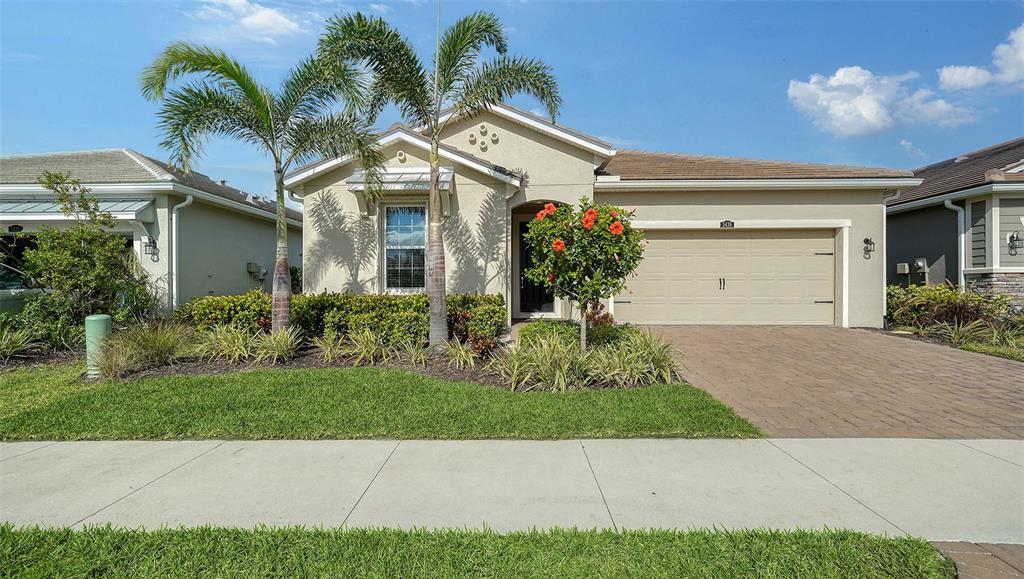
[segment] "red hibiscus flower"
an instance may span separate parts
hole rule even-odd
[[[595,219],[589,216],[585,216],[582,220],[583,227],[587,230],[591,230],[595,223]]]
[[[536,215],[536,219],[538,220],[542,220],[544,219],[546,215],[545,211],[541,210]]]
[[[593,208],[589,208],[585,213],[586,216],[595,219],[597,218],[598,212]]]
[[[618,213],[616,211],[612,210],[608,212],[609,213],[611,217],[616,218],[618,217]]]
[[[544,212],[548,215],[554,215],[556,211],[556,207],[552,203],[548,203],[544,205]]]
[[[565,242],[560,239],[556,239],[552,244],[552,249],[556,252],[562,252],[565,248]]]
[[[624,228],[621,222],[615,220],[610,226],[610,230],[613,235],[622,235]]]

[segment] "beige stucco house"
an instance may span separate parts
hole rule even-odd
[[[543,202],[574,203],[583,198],[615,204],[635,212],[634,223],[644,229],[649,244],[637,275],[628,281],[628,290],[607,301],[619,321],[652,324],[799,324],[880,327],[884,316],[885,197],[921,181],[905,171],[616,150],[613,145],[504,104],[471,119],[450,118],[443,130],[442,177],[448,291],[453,292],[492,292],[506,295],[510,319],[571,316],[571,309],[520,275],[528,261],[521,234]],[[425,286],[425,237],[429,142],[416,129],[396,124],[382,135],[379,143],[387,159],[386,195],[376,203],[364,198],[361,173],[353,157],[330,158],[298,169],[286,177],[286,186],[304,201],[303,259],[305,291],[422,292]]]
[[[186,174],[173,169],[166,164],[129,149],[99,150],[0,157],[0,231],[13,261],[31,240],[30,233],[43,226],[65,227],[74,219],[61,215],[51,193],[36,183],[43,171],[71,173],[98,198],[101,210],[110,212],[116,222],[115,228],[134,249],[142,268],[149,274],[155,292],[166,309],[198,296],[235,294],[261,287],[269,292],[275,255],[275,204],[194,172]],[[290,263],[301,263],[301,213],[288,209]],[[30,234],[28,239],[14,235],[19,232]]]

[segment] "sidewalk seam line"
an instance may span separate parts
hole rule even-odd
[[[983,450],[970,445],[965,442],[961,440],[954,440],[959,444],[967,448],[983,454],[996,459],[1003,461],[1015,466],[1020,467],[1024,467],[1024,465],[1017,463],[999,456],[995,455]]]
[[[595,471],[587,453],[584,442],[580,440],[580,446],[582,450],[593,478],[603,502],[612,524],[615,531],[618,531],[617,525],[615,521],[602,488],[600,484]]]
[[[218,448],[228,441],[221,441],[216,445],[208,449],[188,460],[164,473],[124,495],[103,507],[75,522],[69,527],[73,527],[80,524],[117,503],[133,495],[170,474]]]
[[[385,459],[351,508],[340,526],[345,527],[349,519],[363,498],[391,458],[395,452],[396,452],[402,441],[399,440]]]
[[[13,455],[3,459],[0,462],[5,462],[5,461],[41,450],[57,444],[60,441],[53,441],[48,444],[42,445],[18,454]]]
[[[793,460],[804,467],[841,492],[845,495],[859,504],[909,537],[910,533],[872,508],[862,501],[848,492],[837,484],[818,472],[802,461],[797,458],[781,447],[777,445],[770,439],[765,440],[774,447],[788,456]]]

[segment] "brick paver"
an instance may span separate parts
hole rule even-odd
[[[737,410],[773,437],[998,438],[1024,439],[1024,363],[1017,362],[867,330],[817,327],[678,326],[655,328],[678,348],[685,378]]]
[[[940,550],[945,556],[953,560],[956,564],[959,579],[1003,579],[1024,578],[1024,545],[978,543],[962,542],[933,542],[934,546]]]

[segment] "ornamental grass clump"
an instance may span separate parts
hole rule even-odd
[[[256,335],[243,329],[228,325],[219,325],[199,334],[199,338],[193,352],[201,358],[211,360],[224,360],[233,364],[237,364],[247,360],[254,356],[256,345]]]
[[[40,344],[36,343],[31,334],[27,329],[17,329],[7,326],[0,326],[0,362],[5,363],[14,358],[30,356],[40,348]]]
[[[425,345],[423,342],[408,340],[400,345],[397,351],[401,359],[414,366],[426,367],[426,354]]]
[[[253,350],[254,357],[257,361],[278,364],[294,358],[303,344],[302,331],[295,327],[289,327],[261,334],[256,338]]]
[[[530,354],[529,347],[517,341],[495,352],[488,364],[487,368],[509,382],[511,391],[515,391],[520,388],[534,383],[535,374]]]
[[[534,380],[537,386],[553,391],[561,391],[584,388],[591,382],[588,357],[576,343],[566,343],[556,338],[543,337],[527,345],[527,359],[532,369]]]
[[[139,362],[142,366],[151,367],[170,365],[187,356],[193,347],[194,335],[190,328],[177,323],[164,321],[149,323],[144,323],[132,326],[118,334],[118,339],[131,344],[137,353]]]
[[[471,345],[456,338],[446,342],[444,346],[444,353],[448,359],[449,366],[458,369],[475,368],[476,362],[476,354]]]
[[[351,332],[348,336],[348,354],[351,358],[354,366],[373,365],[387,361],[391,356],[391,349],[381,335],[367,328]]]
[[[595,349],[590,353],[589,366],[592,379],[621,388],[633,388],[672,382],[677,372],[672,347],[647,329],[628,333],[622,341],[613,346],[607,346]]]
[[[344,336],[334,331],[328,331],[321,336],[312,338],[312,342],[317,351],[317,355],[322,362],[330,364],[345,357],[348,351],[348,343]]]

